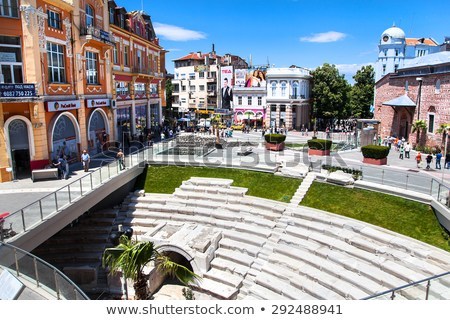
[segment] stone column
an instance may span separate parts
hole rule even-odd
[[[286,112],[285,117],[286,129],[291,130],[293,129],[292,112],[292,106],[290,105],[286,105]]]
[[[276,113],[275,128],[278,128],[279,130],[280,124],[280,106],[278,103],[276,106]]]

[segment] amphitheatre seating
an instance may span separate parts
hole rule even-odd
[[[130,197],[127,216],[123,224],[132,226],[138,236],[156,239],[163,237],[165,242],[190,248],[200,253],[211,253],[202,273],[203,280],[195,285],[200,289],[222,299],[361,299],[377,293],[450,270],[450,254],[434,247],[384,229],[338,215],[300,206],[289,206],[284,203],[247,196],[245,188],[233,187],[231,180],[223,179],[192,178],[185,182],[171,195],[151,194],[136,194]],[[430,297],[448,299],[450,295],[450,280],[440,279],[431,285]],[[212,245],[215,240],[193,234],[186,225],[203,226],[217,233],[217,246]],[[418,286],[397,294],[397,298],[412,299],[424,296],[425,288]]]

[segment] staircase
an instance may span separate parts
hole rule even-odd
[[[303,199],[313,182],[316,176],[314,172],[309,172],[303,180],[301,184],[294,195],[290,201],[289,207],[297,207],[299,204]]]

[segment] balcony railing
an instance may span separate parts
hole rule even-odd
[[[305,95],[295,94],[291,95],[290,94],[290,99],[305,99]]]
[[[115,41],[113,36],[112,33],[109,33],[99,28],[92,26],[82,26],[80,29],[80,36],[90,36],[94,38],[99,41],[103,42],[110,45],[115,45]]]

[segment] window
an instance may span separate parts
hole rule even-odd
[[[47,10],[48,20],[48,26],[54,28],[61,30],[61,17],[59,13],[49,10]]]
[[[272,82],[271,85],[272,96],[275,96],[276,94],[276,90],[277,84],[276,82]]]
[[[128,95],[129,91],[129,83],[125,82],[116,82],[116,95]]]
[[[247,105],[250,106],[252,105],[252,97],[250,96],[247,98],[248,102],[247,100]]]
[[[142,66],[142,56],[141,58],[142,53],[141,50],[136,50],[136,58],[137,66],[141,72]]]
[[[281,96],[284,97],[286,96],[286,90],[287,86],[286,82],[282,82],[281,85]]]
[[[127,45],[125,45],[124,48],[124,66],[129,66],[129,57],[130,47]]]
[[[113,62],[115,65],[119,65],[118,51],[117,47],[118,43],[117,42],[113,49]]]
[[[382,74],[385,74],[386,72],[386,65],[383,65],[382,68]]]
[[[184,85],[182,85],[182,91],[185,92],[186,90],[186,86]]]
[[[434,133],[434,126],[435,114],[433,113],[429,113],[428,116],[428,133]]]
[[[199,72],[199,78],[204,79],[205,75],[204,72]]]
[[[395,64],[394,68],[394,72],[397,72],[399,65],[397,64]]]
[[[87,84],[98,84],[98,73],[97,64],[98,58],[97,53],[95,53],[90,51],[86,51],[86,73]]]
[[[299,85],[297,81],[295,81],[292,86],[292,97],[293,99],[297,99],[299,92]]]
[[[438,94],[440,93],[441,89],[441,83],[439,78],[436,82],[435,87],[435,93]]]
[[[125,21],[124,16],[125,15],[121,14],[119,16],[119,26],[122,28],[124,28],[125,24]]]
[[[195,89],[195,85],[191,85],[190,87],[189,85],[189,91],[191,92],[195,92],[196,90]]]
[[[238,105],[242,105],[242,96],[239,96],[238,99]]]
[[[191,80],[195,80],[195,73],[189,73],[189,79]]]
[[[115,9],[112,7],[110,7],[109,10],[109,22],[110,24],[114,24],[115,20],[114,18],[115,14]]]
[[[47,42],[47,49],[48,71],[49,83],[63,83],[66,81],[65,77],[64,48],[62,45],[54,44],[56,43]]]
[[[0,36],[0,83],[23,83],[22,68],[21,43],[19,37],[14,37]]]
[[[205,91],[205,86],[203,85],[199,85],[199,91]]]
[[[408,81],[405,81],[405,91],[408,92],[409,90],[409,85]]]
[[[135,31],[137,35],[141,36],[141,31],[139,22],[136,22],[135,25]]]
[[[0,16],[18,18],[18,1],[16,0],[1,0],[0,3]]]
[[[398,56],[399,54],[399,50],[397,49],[395,49],[395,56]]]
[[[136,83],[134,84],[135,94],[141,95],[145,94],[146,90],[146,86],[145,83]]]
[[[85,17],[86,27],[90,26],[94,26],[95,25],[94,20],[94,10],[91,5],[86,5],[85,10]]]
[[[186,79],[186,74],[182,73],[180,76],[180,79]]]
[[[257,102],[258,106],[261,106],[262,104],[262,97],[259,96],[257,99],[259,101]]]

